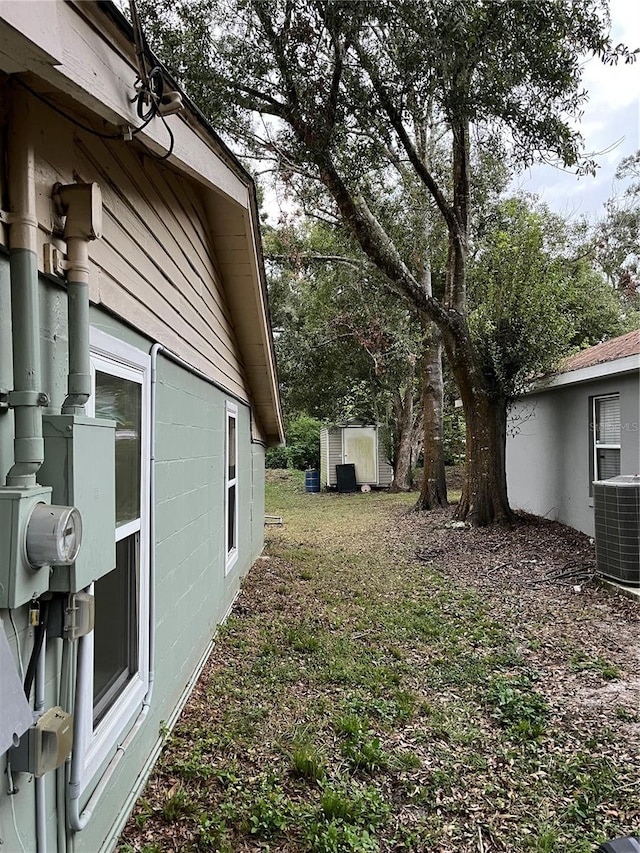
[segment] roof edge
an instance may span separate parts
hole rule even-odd
[[[620,375],[640,371],[640,354],[636,354],[609,361],[599,363],[557,374],[553,376],[541,379],[532,384],[525,394],[531,394],[538,393],[560,387],[568,386],[596,380],[616,375]]]

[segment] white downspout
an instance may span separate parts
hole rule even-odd
[[[46,820],[46,802],[45,789],[46,779],[44,775],[35,778],[36,816],[36,837],[37,853],[47,853]],[[45,700],[46,647],[47,636],[45,627],[42,644],[39,655],[37,664],[35,686],[35,703],[34,710],[39,717],[44,710]]]

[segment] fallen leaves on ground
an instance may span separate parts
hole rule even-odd
[[[640,828],[638,781],[640,747],[639,604],[595,583],[559,585],[551,582],[565,566],[590,565],[594,547],[582,533],[530,516],[511,528],[470,529],[451,526],[452,511],[412,512],[410,496],[375,492],[366,495],[304,494],[298,479],[280,473],[268,485],[267,512],[283,516],[284,525],[267,530],[267,549],[250,572],[229,621],[220,630],[213,653],[120,840],[120,853],[179,851],[261,851],[335,853],[385,851],[589,853],[599,841]]]

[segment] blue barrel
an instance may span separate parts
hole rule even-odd
[[[309,493],[316,493],[320,491],[320,475],[318,470],[312,469],[305,472],[305,491]]]

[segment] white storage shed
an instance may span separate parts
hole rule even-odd
[[[366,425],[358,423],[339,425],[321,430],[320,439],[320,488],[332,488],[337,486],[336,465],[355,464],[356,482],[358,486],[389,487],[393,479],[393,469],[387,458],[382,428],[377,425]]]

